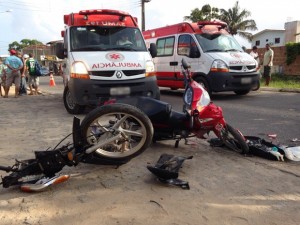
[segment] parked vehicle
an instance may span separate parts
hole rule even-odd
[[[50,72],[49,69],[43,66],[40,68],[41,76],[49,76]]]
[[[203,21],[196,23],[191,23],[185,22],[177,24],[149,30],[142,32],[148,46],[152,43],[155,43],[157,47],[157,55],[154,59],[155,67],[157,74],[158,85],[162,87],[169,87],[172,89],[184,88],[184,78],[181,73],[180,64],[181,59],[186,59],[191,65],[191,70],[193,79],[205,87],[209,94],[213,92],[233,91],[239,95],[244,95],[255,89],[259,86],[259,74],[257,70],[257,63],[250,55],[245,52],[231,34],[228,33],[226,23],[219,21]]]
[[[154,65],[150,54],[147,49],[141,32],[138,26],[136,19],[129,14],[125,12],[114,10],[102,9],[100,10],[82,10],[77,13],[72,13],[64,16],[65,30],[61,33],[64,39],[64,43],[57,43],[56,47],[58,59],[65,59],[66,67],[64,71],[67,81],[63,96],[65,108],[70,114],[77,114],[83,111],[86,105],[99,105],[113,96],[124,95],[132,95],[145,96],[160,99],[160,94],[154,70]],[[124,33],[128,42],[124,45],[119,40]],[[155,49],[151,49],[150,53],[155,56]]]

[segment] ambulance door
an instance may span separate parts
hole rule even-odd
[[[156,42],[157,50],[157,55],[154,59],[154,61],[157,73],[157,82],[159,86],[173,88],[173,83],[175,78],[174,67],[178,65],[177,61],[175,64],[174,47],[175,49],[175,36],[167,36],[169,37],[158,38]]]
[[[184,79],[182,74],[181,71],[181,61],[184,57],[191,66],[191,70],[192,72],[196,70],[199,65],[200,52],[194,39],[192,35],[188,34],[181,34],[183,35],[179,35],[177,44],[176,49],[177,56],[175,62],[176,60],[177,64],[174,68],[175,69],[174,73],[175,77],[174,82],[174,86],[178,88],[184,88],[184,82],[183,84]],[[190,53],[192,53],[191,49],[193,48],[194,49],[193,54]]]

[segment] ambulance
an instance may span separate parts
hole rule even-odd
[[[183,77],[181,73],[181,61],[184,57],[191,66],[192,78],[205,87],[209,93],[216,92],[232,91],[239,95],[244,95],[259,88],[259,74],[257,70],[258,66],[256,60],[246,53],[238,43],[228,31],[227,24],[221,21],[200,21],[202,22],[192,23],[184,22],[177,24],[150,30],[143,31],[143,35],[146,41],[146,45],[150,45],[150,43],[156,43],[157,55],[154,59],[154,61],[158,84],[161,87],[168,87],[174,90],[184,88]]]
[[[156,52],[154,48],[147,49],[141,32],[138,26],[136,18],[125,12],[116,10],[104,9],[82,10],[77,13],[72,13],[64,16],[64,20],[65,28],[62,32],[63,42],[56,44],[56,56],[65,61],[64,75],[67,79],[63,96],[64,104],[67,111],[72,114],[78,114],[84,111],[85,107],[89,105],[95,106],[101,105],[110,98],[123,97],[128,95],[145,96],[151,97],[157,99],[161,98],[158,86],[151,53],[154,57]]]

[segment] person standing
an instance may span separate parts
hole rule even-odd
[[[4,99],[8,97],[8,95],[10,87],[12,84],[13,82],[15,85],[15,97],[18,97],[19,89],[20,85],[21,75],[20,71],[23,67],[23,63],[21,59],[20,58],[16,56],[16,50],[12,49],[10,51],[10,55],[5,61],[5,65],[7,66],[6,71],[5,91]]]
[[[2,86],[3,88],[5,90],[5,80],[6,76],[5,71],[5,66],[0,58],[0,88],[1,96],[3,96],[2,91]],[[6,92],[4,90],[4,93]]]
[[[272,49],[271,49],[269,44],[266,44],[266,52],[265,50],[263,61],[264,71],[263,75],[265,79],[265,85],[268,86],[271,80],[271,69],[273,65],[273,63],[274,53]]]
[[[39,78],[36,74],[35,63],[36,65],[36,59],[35,61],[34,56],[31,52],[29,55],[29,59],[26,62],[26,69],[28,70],[28,74],[29,78],[28,79],[28,83],[30,91],[29,95],[37,95],[38,93],[39,82]],[[33,90],[33,89],[35,89],[34,93]]]
[[[20,73],[21,71],[21,79],[20,86],[19,95],[27,95],[27,91],[26,76],[26,66],[25,66],[21,69]],[[22,62],[23,60],[23,65],[26,65],[26,62],[29,57],[27,54],[22,55],[24,56],[20,55]]]
[[[258,68],[260,66],[260,62],[259,55],[257,50],[257,46],[253,46],[252,51],[251,50],[250,54],[257,62]]]

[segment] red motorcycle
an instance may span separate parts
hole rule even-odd
[[[147,97],[127,97],[117,98],[107,101],[105,105],[95,109],[84,118],[83,125],[83,137],[90,144],[97,142],[101,137],[102,128],[94,122],[106,115],[104,108],[108,109],[113,105],[119,105],[121,109],[123,106],[130,105],[137,107],[148,116],[154,129],[152,142],[167,140],[176,140],[175,147],[178,147],[179,141],[183,139],[187,141],[187,138],[192,137],[204,138],[205,135],[212,131],[220,141],[223,144],[232,150],[245,154],[249,153],[249,148],[241,132],[229,125],[225,120],[223,116],[222,109],[211,102],[208,92],[198,83],[191,78],[188,63],[183,58],[182,63],[182,70],[185,80],[185,91],[183,97],[184,105],[183,112],[179,112],[172,110],[172,106],[168,103]],[[95,155],[99,157],[109,158],[115,160],[128,160],[143,152],[136,149],[132,153],[124,148],[114,148],[110,150],[95,151]],[[116,112],[113,119],[108,120],[112,125],[122,118],[125,114]],[[127,146],[131,146],[135,141],[134,132],[128,134]],[[93,126],[93,129],[88,128]]]
[[[5,188],[15,185],[20,185],[22,190],[27,191],[41,191],[54,184],[60,183],[68,179],[70,175],[63,175],[57,174],[66,166],[75,166],[82,162],[88,163],[121,165],[140,154],[149,147],[151,141],[172,140],[176,140],[175,146],[178,146],[180,140],[195,136],[202,139],[206,133],[213,131],[220,141],[232,150],[245,154],[249,152],[249,148],[242,134],[227,123],[225,121],[222,113],[222,109],[211,102],[209,95],[205,89],[191,78],[188,65],[184,59],[181,64],[186,86],[183,98],[184,102],[183,112],[177,112],[173,110],[170,104],[150,98],[145,97],[127,98],[119,98],[110,101],[105,105],[97,108],[87,114],[81,124],[78,118],[74,117],[73,126],[73,144],[68,144],[58,147],[61,142],[53,149],[35,152],[35,158],[26,160],[16,160],[13,166],[0,166],[0,170],[6,171],[9,175],[2,177],[0,184]]]

